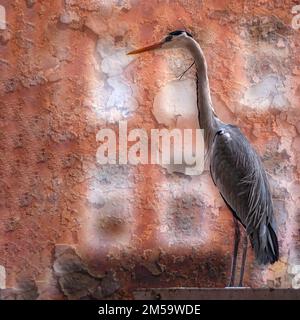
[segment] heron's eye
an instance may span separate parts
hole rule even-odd
[[[192,34],[186,31],[186,33],[189,37],[193,38]]]
[[[168,42],[172,40],[172,36],[170,35],[165,38],[165,42]]]

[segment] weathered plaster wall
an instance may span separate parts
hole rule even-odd
[[[7,27],[0,31],[0,263],[0,288],[22,288],[1,290],[2,298],[34,298],[131,297],[131,291],[137,287],[201,286],[206,287],[225,287],[229,273],[233,236],[232,218],[212,183],[208,172],[195,176],[174,173],[172,169],[154,165],[139,165],[98,166],[96,160],[98,144],[95,137],[99,129],[106,127],[118,130],[118,120],[128,120],[128,128],[196,127],[195,114],[194,71],[189,71],[180,82],[177,77],[192,63],[189,54],[180,50],[150,54],[132,58],[125,55],[127,51],[159,39],[168,32],[180,28],[188,28],[201,44],[207,58],[213,100],[216,112],[224,121],[238,124],[260,154],[270,177],[279,229],[281,257],[279,262],[267,268],[258,266],[249,252],[245,284],[250,286],[299,287],[300,271],[300,183],[299,179],[300,141],[300,30],[291,29],[292,8],[298,1],[232,1],[228,0],[204,1],[82,0],[24,1],[0,0],[6,11]],[[186,169],[174,168],[184,173]]]

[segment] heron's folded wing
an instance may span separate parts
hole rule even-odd
[[[210,168],[212,177],[226,203],[235,213],[246,228],[248,234],[256,230],[262,221],[266,222],[272,222],[273,211],[272,202],[267,177],[259,157],[245,137],[237,127],[231,125],[227,125],[216,134],[212,147],[210,161]]]

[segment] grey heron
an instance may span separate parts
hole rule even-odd
[[[273,211],[272,199],[267,176],[260,158],[247,139],[237,126],[222,122],[217,116],[213,108],[209,84],[206,59],[200,46],[190,33],[181,30],[177,30],[170,33],[160,41],[149,46],[129,52],[131,55],[153,50],[175,48],[186,48],[194,59],[196,67],[198,120],[201,129],[204,129],[204,140],[208,157],[210,162],[210,171],[212,179],[233,216],[235,231],[229,286],[234,286],[238,252],[240,239],[240,225],[244,226],[245,232],[239,282],[239,286],[243,286],[243,280],[249,237],[257,261],[261,264],[272,264],[278,260],[279,256],[278,242],[276,232],[276,224]]]

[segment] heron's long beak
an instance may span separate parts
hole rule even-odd
[[[156,49],[161,48],[161,47],[164,42],[162,41],[157,43],[156,43],[152,45],[148,46],[135,50],[131,51],[132,52],[127,53],[127,55],[131,55],[138,54],[143,52],[152,51]]]

